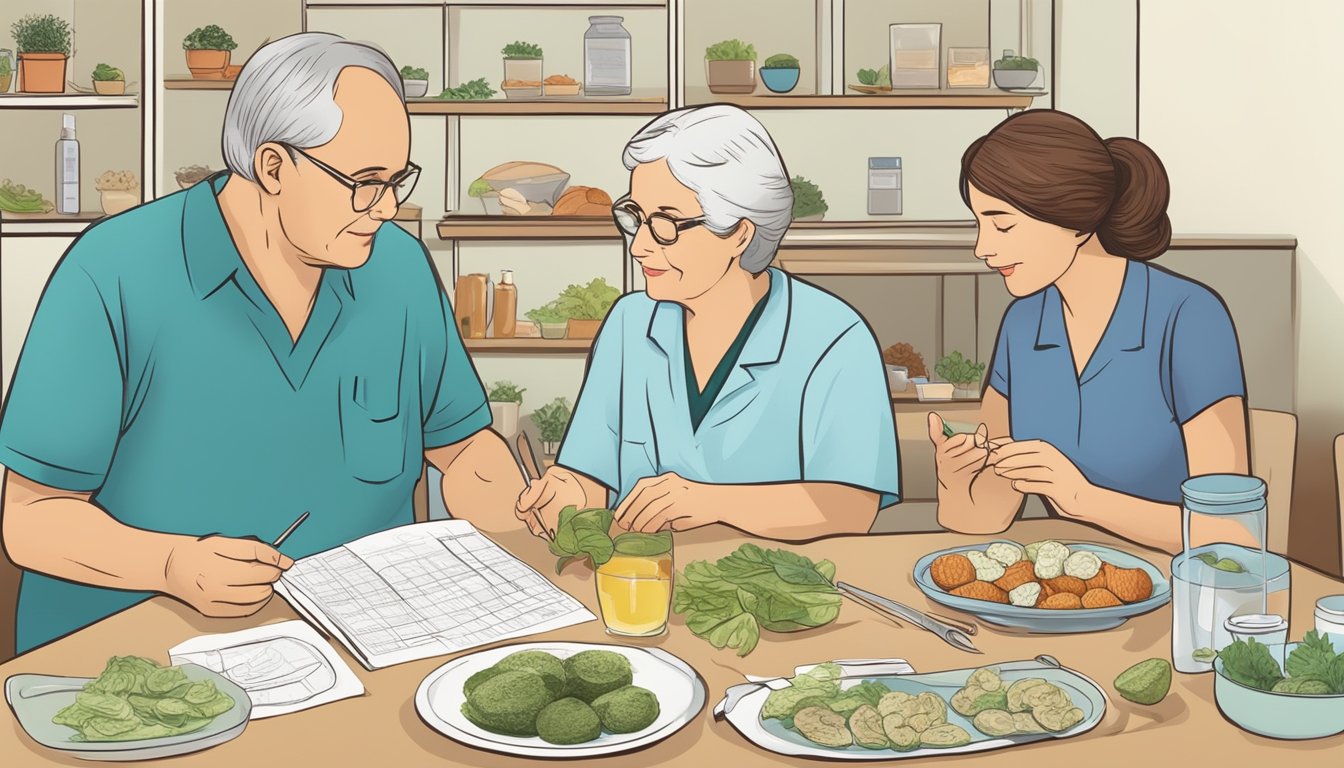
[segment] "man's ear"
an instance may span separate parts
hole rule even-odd
[[[278,195],[281,189],[280,172],[284,164],[289,161],[287,153],[281,145],[267,142],[259,147],[254,156],[254,174],[258,183],[268,195]]]
[[[729,235],[734,247],[734,256],[739,257],[742,255],[752,240],[754,236],[756,228],[754,223],[748,219],[744,218],[739,223],[736,229]]]

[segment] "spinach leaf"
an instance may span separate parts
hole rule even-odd
[[[1305,635],[1301,643],[1294,649],[1285,662],[1285,669],[1292,678],[1309,678],[1321,681],[1330,687],[1332,693],[1339,694],[1344,693],[1344,652],[1336,656],[1332,642],[1314,630]]]
[[[572,561],[587,557],[595,568],[610,560],[614,547],[609,531],[614,515],[613,511],[605,508],[592,508],[581,510],[569,505],[560,512],[555,536],[550,545],[551,552],[561,558],[557,563],[557,574]]]
[[[1261,690],[1270,691],[1276,683],[1284,678],[1277,661],[1273,658],[1266,646],[1252,639],[1235,641],[1220,651],[1219,656],[1222,660],[1224,670],[1228,677],[1247,686]]]

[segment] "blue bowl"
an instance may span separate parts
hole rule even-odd
[[[1270,738],[1296,740],[1322,738],[1344,733],[1344,694],[1326,695],[1292,695],[1254,689],[1227,677],[1220,658],[1215,660],[1215,702],[1224,717],[1246,731]],[[1286,658],[1299,643],[1290,643],[1285,645],[1273,644],[1269,646],[1271,654],[1278,658]],[[1332,634],[1327,636],[1337,649],[1344,648],[1344,635]]]
[[[800,76],[800,68],[761,68],[759,72],[763,82],[768,90],[777,93],[787,93],[794,89],[798,83]]]

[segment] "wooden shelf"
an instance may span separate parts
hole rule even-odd
[[[789,109],[802,110],[825,109],[1025,109],[1031,106],[1036,94],[1011,93],[994,88],[984,89],[903,89],[881,94],[869,94],[848,93],[841,95],[815,94],[771,94],[761,86],[760,92],[751,94],[715,94],[704,88],[686,88],[687,105],[727,102],[747,109]]]
[[[907,406],[913,404],[925,406],[931,409],[950,403],[963,403],[978,404],[982,401],[980,397],[955,397],[951,400],[937,400],[923,401],[919,400],[915,385],[911,383],[905,392],[897,392],[893,391],[889,393],[892,403],[897,406]]]
[[[9,236],[51,236],[78,235],[91,224],[106,216],[102,211],[82,211],[78,214],[38,213],[20,213],[0,212],[0,235]]]
[[[464,344],[467,351],[474,354],[537,354],[586,355],[593,343],[593,339],[567,339],[515,338],[504,339],[489,338],[485,339],[465,339]]]
[[[539,216],[535,217],[450,215],[440,220],[436,226],[440,239],[449,240],[618,240],[623,236],[610,217],[569,217]]]
[[[20,93],[0,94],[0,109],[88,109],[135,108],[139,106],[139,94],[131,94],[111,96],[67,92],[60,94],[36,94]]]
[[[408,100],[407,107],[411,115],[530,115],[534,116],[627,115],[650,116],[660,114],[668,109],[666,95],[650,95],[628,97],[556,97],[531,100],[513,100],[502,98],[483,100],[457,100],[430,98]]]
[[[165,78],[164,85],[166,90],[228,91],[232,90],[235,81],[222,79],[199,79],[186,75],[175,75]]]

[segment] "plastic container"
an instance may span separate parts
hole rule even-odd
[[[62,129],[56,147],[56,184],[57,192],[56,211],[60,214],[78,214],[80,210],[80,147],[76,137],[75,116],[67,113],[63,115]]]
[[[1323,597],[1318,600],[1315,607],[1315,629],[1320,633],[1330,633],[1344,638],[1344,594]]]
[[[1278,615],[1249,614],[1229,617],[1224,626],[1232,641],[1241,640],[1246,641],[1253,640],[1262,645],[1269,646],[1281,669],[1285,660],[1272,651],[1276,648],[1279,654],[1288,641],[1289,622],[1283,617]]]
[[[623,96],[631,94],[632,70],[632,47],[630,34],[622,25],[623,17],[606,15],[589,16],[590,28],[584,33],[584,63],[585,81],[583,85],[584,93],[590,96]]]

